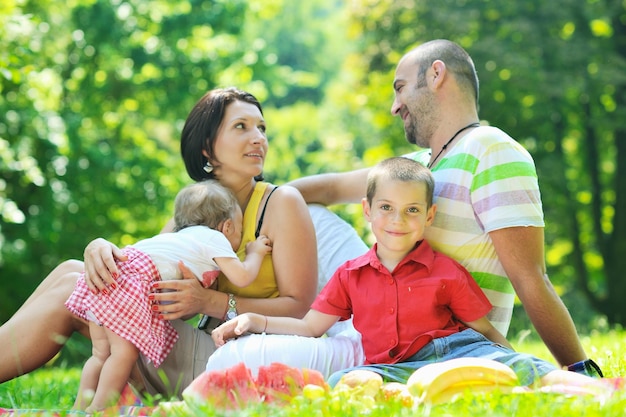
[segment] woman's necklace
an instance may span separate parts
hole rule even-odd
[[[427,166],[427,168],[431,169],[434,164],[441,155],[447,148],[454,139],[462,132],[470,128],[475,127],[479,127],[480,125],[478,122],[474,122],[458,130],[444,145],[439,152],[435,157]]]

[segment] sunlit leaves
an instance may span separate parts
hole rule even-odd
[[[561,30],[561,37],[565,40],[569,39],[574,34],[576,27],[574,23],[572,22],[566,22],[563,26]]]
[[[610,23],[602,19],[595,19],[590,22],[590,28],[594,36],[601,37],[605,37],[610,38],[613,34],[613,29],[610,24]]]

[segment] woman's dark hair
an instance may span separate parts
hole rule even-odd
[[[263,115],[262,108],[258,100],[251,94],[232,87],[223,89],[215,89],[208,92],[196,103],[187,118],[181,136],[181,153],[188,174],[193,180],[198,181],[215,178],[214,173],[208,173],[203,169],[208,159],[202,154],[203,149],[208,154],[211,160],[216,161],[214,149],[217,133],[222,123],[227,106],[235,101],[239,101],[255,105]],[[254,178],[259,181],[263,180],[262,174]]]

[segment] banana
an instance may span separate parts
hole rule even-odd
[[[481,358],[460,358],[427,365],[415,371],[407,381],[408,391],[421,402],[445,401],[446,398],[451,398],[467,389],[473,390],[475,388],[484,391],[496,388],[505,389],[519,385],[518,378],[511,368],[501,363],[492,360]],[[449,395],[443,393],[450,388]]]
[[[452,402],[462,397],[464,393],[468,391],[474,394],[481,393],[487,393],[496,390],[502,393],[508,393],[515,392],[520,387],[502,385],[490,383],[483,384],[474,382],[469,384],[456,384],[449,387],[435,395],[424,399],[424,403],[426,403],[434,405],[443,403]]]

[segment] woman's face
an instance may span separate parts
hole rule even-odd
[[[217,161],[210,161],[214,164],[214,171],[217,178],[222,178],[229,173],[238,173],[252,178],[262,173],[264,163],[268,148],[265,122],[261,113],[255,105],[240,101],[234,101],[227,106],[223,119],[217,134],[214,150]]]

